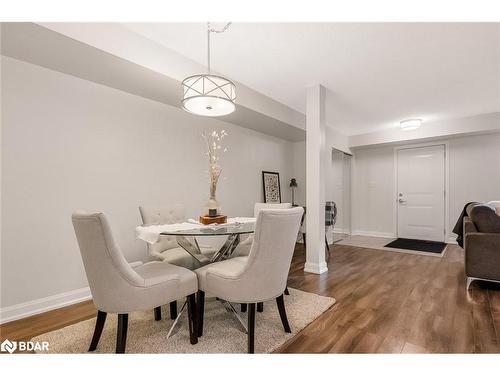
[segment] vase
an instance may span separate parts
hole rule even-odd
[[[207,207],[207,212],[208,216],[215,216],[219,215],[219,204],[216,198],[215,194],[210,194],[210,197],[206,205]]]

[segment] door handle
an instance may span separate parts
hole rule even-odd
[[[399,203],[403,203],[407,201],[401,198],[400,198],[398,199]]]

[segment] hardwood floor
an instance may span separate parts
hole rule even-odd
[[[475,282],[466,294],[463,266],[463,250],[457,246],[450,246],[443,258],[433,257],[367,249],[341,245],[334,246],[328,263],[329,271],[321,276],[302,272],[305,256],[301,245],[297,245],[289,276],[289,287],[337,298],[337,303],[278,351],[287,353],[471,353],[500,352],[500,284]],[[96,316],[96,311],[90,301],[5,324],[0,327],[0,337],[16,340],[27,340],[34,336]]]
[[[443,258],[366,249],[339,245],[334,248],[328,263],[329,272],[319,276],[304,273],[302,269],[305,258],[304,251],[298,250],[293,258],[288,286],[322,295],[335,297],[337,301],[334,307],[313,322],[282,348],[279,352],[292,353],[328,353],[481,353],[500,352],[500,284],[475,282],[466,294],[462,248],[450,244]]]

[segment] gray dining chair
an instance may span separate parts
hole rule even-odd
[[[105,322],[108,313],[118,314],[118,324],[116,346],[116,353],[125,353],[128,324],[128,313],[152,309],[182,298],[187,298],[188,310],[188,318],[191,344],[197,344],[195,305],[195,294],[198,289],[196,274],[187,269],[164,262],[154,261],[132,267],[126,260],[113,238],[109,224],[104,214],[97,212],[93,213],[75,212],[72,216],[72,220],[94,304],[98,310],[95,328],[89,351],[94,351],[97,347]]]
[[[204,300],[206,292],[226,301],[248,305],[248,353],[254,353],[255,318],[256,304],[260,302],[276,299],[280,316],[285,332],[291,332],[286,313],[283,292],[286,286],[289,269],[295,246],[296,239],[303,211],[302,206],[297,208],[272,210],[262,209],[258,213],[253,242],[248,256],[231,258],[223,261],[207,265],[194,271],[198,277],[199,288],[197,301],[198,317],[198,336],[202,336],[203,332]]]
[[[200,266],[199,262],[180,246],[178,244],[175,236],[161,236],[159,242],[152,244],[147,244],[149,258],[153,260],[163,261],[192,270]],[[159,225],[181,223],[186,221],[185,208],[182,204],[175,204],[173,205],[160,207],[140,206],[139,209],[143,225]],[[210,246],[200,246],[200,251],[209,258],[217,251]],[[170,318],[174,320],[177,316],[177,301],[170,302]],[[154,311],[157,319],[161,319],[161,307]]]

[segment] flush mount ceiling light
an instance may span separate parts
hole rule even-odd
[[[235,84],[230,80],[221,76],[211,74],[210,55],[210,39],[211,33],[222,33],[228,29],[232,22],[228,22],[222,29],[216,29],[211,27],[210,23],[207,24],[207,63],[208,73],[195,75],[186,78],[182,81],[183,95],[182,106],[184,110],[197,115],[214,117],[226,115],[232,113],[235,109],[235,101],[236,97]]]
[[[421,126],[422,122],[422,120],[420,119],[409,119],[400,122],[400,126],[402,129],[403,130],[413,130],[417,129]]]

